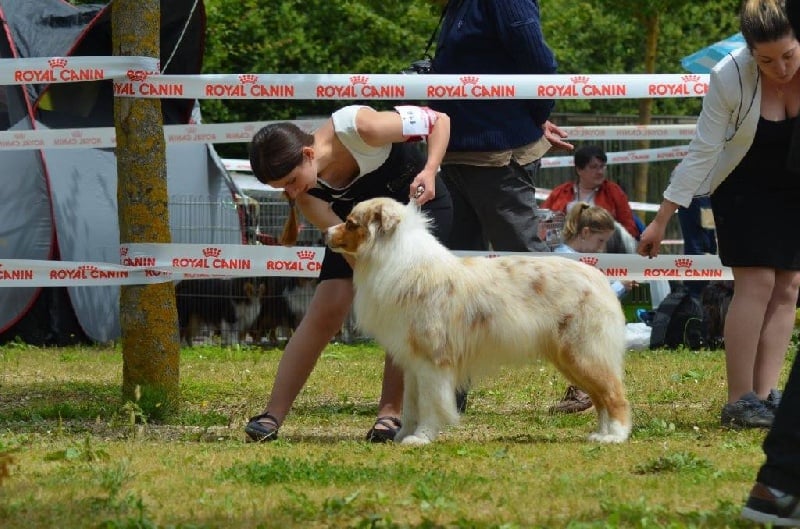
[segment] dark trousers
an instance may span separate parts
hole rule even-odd
[[[795,496],[800,495],[800,350],[794,358],[793,365],[784,390],[782,399],[774,421],[763,443],[763,449],[766,456],[766,461],[759,471],[757,480],[764,484]]]
[[[701,222],[701,209],[711,209],[711,202],[709,197],[695,197],[687,208],[680,207],[677,213],[684,243],[684,254],[691,255],[717,254],[717,247],[715,230],[704,228]],[[697,281],[693,280],[684,282],[686,287],[691,296],[700,301],[703,288],[709,283],[705,281]]]
[[[544,252],[550,250],[538,236],[537,205],[535,197],[535,177],[541,162],[537,161],[524,167],[512,161],[509,165],[501,167],[487,167],[467,165],[443,165],[442,175],[453,200],[453,222],[448,247],[455,250],[475,250],[516,251],[520,252],[531,251]]]

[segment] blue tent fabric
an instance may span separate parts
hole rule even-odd
[[[730,52],[747,45],[741,33],[736,34],[717,42],[681,59],[681,64],[683,68],[692,73],[702,74],[709,73],[716,63]]]

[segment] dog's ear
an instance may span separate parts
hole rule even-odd
[[[373,211],[372,221],[377,225],[379,233],[386,234],[393,232],[402,220],[401,209],[395,207],[391,204],[382,203],[377,206]]]

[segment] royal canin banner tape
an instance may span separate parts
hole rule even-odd
[[[119,97],[214,99],[389,100],[472,99],[614,99],[703,97],[708,90],[709,74],[608,74],[586,75],[436,75],[372,74],[235,74],[159,75],[141,71],[129,73],[126,78],[113,81],[113,94]]]
[[[0,60],[0,85],[44,84],[102,80],[138,78],[142,75],[156,75],[159,71],[159,61],[154,58],[135,56],[74,56],[68,57],[7,58]]]
[[[293,247],[232,245],[166,244],[123,244],[120,248],[121,264],[80,262],[0,259],[0,287],[30,287],[130,285],[215,277],[258,277],[263,276],[318,277],[325,248],[319,247]],[[659,280],[731,280],[732,276],[730,269],[721,265],[716,255],[663,255],[653,258],[621,254],[571,254],[531,253],[539,257],[562,257],[580,261],[601,271],[611,279],[640,281]],[[489,258],[516,254],[512,252],[462,252],[454,252],[462,256],[482,256]]]

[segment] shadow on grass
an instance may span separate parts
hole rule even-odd
[[[14,387],[13,392],[6,388],[3,400],[0,404],[0,422],[38,422],[52,420],[81,420],[110,419],[122,406],[121,390],[119,385],[82,382],[55,382],[20,385]]]
[[[54,382],[16,385],[11,392],[5,387],[3,398],[0,402],[0,424],[15,424],[15,429],[35,431],[50,427],[54,421],[67,427],[70,423],[105,422],[115,422],[122,416],[129,415],[119,385],[87,382]],[[153,423],[161,423],[188,426],[205,427],[230,424],[230,417],[224,413],[216,410],[198,411],[182,405],[174,414],[163,421],[147,421]]]

